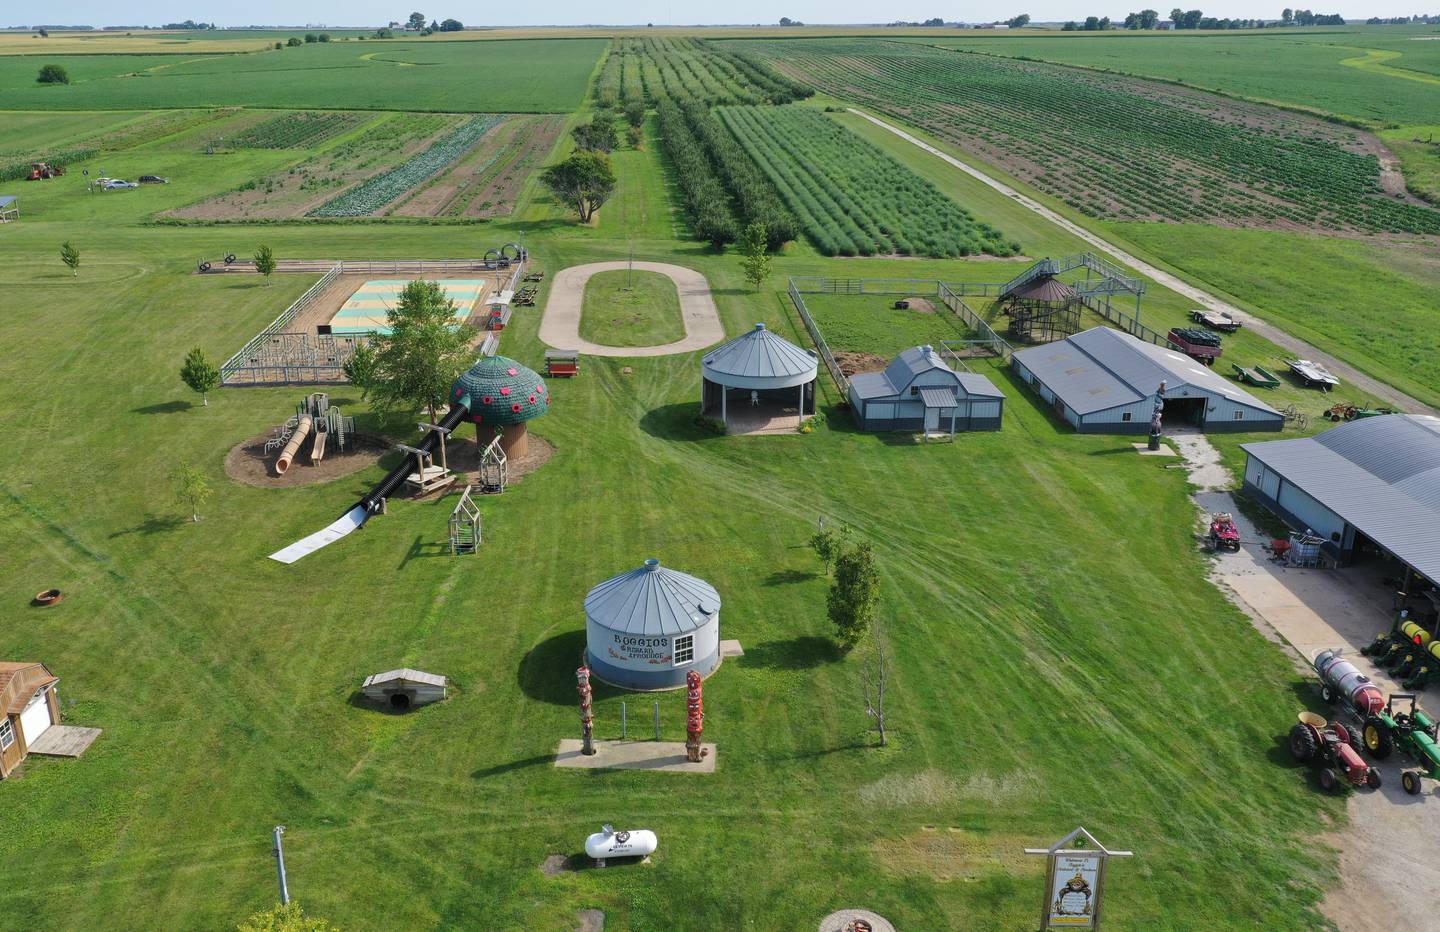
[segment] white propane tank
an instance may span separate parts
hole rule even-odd
[[[585,842],[585,853],[603,867],[608,858],[625,857],[643,857],[651,854],[657,849],[657,838],[654,832],[647,830],[616,831],[607,823],[600,832],[589,835]]]

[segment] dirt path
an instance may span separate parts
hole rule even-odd
[[[554,275],[539,332],[540,339],[548,345],[560,349],[573,349],[589,355],[613,357],[652,357],[688,352],[705,348],[723,339],[725,335],[707,280],[697,271],[676,265],[635,261],[634,268],[666,275],[676,283],[686,335],[682,340],[658,346],[642,347],[614,347],[595,344],[580,338],[579,330],[585,287],[591,276],[600,272],[626,269],[629,265],[624,260],[568,267]]]
[[[1211,580],[1269,637],[1289,646],[1297,656],[1297,666],[1309,671],[1309,658],[1320,650],[1346,646],[1351,659],[1386,692],[1400,692],[1397,685],[1358,652],[1388,621],[1388,594],[1370,578],[1353,569],[1329,570],[1288,568],[1272,562],[1260,545],[1265,536],[1239,512],[1228,489],[1235,483],[1213,445],[1199,432],[1167,432],[1167,438],[1176,443],[1198,491],[1193,498],[1203,513],[1227,511],[1234,515],[1243,543],[1240,552],[1217,554]],[[1440,891],[1440,867],[1434,856],[1434,838],[1440,837],[1440,792],[1431,780],[1419,796],[1407,796],[1400,785],[1400,772],[1407,760],[1399,755],[1378,763],[1385,783],[1379,792],[1353,791],[1348,801],[1349,825],[1326,840],[1340,852],[1340,885],[1328,892],[1320,908],[1344,932],[1380,932],[1416,926],[1417,917],[1430,916]],[[1276,731],[1290,724],[1277,710]]]
[[[848,108],[850,112],[890,132],[937,157],[1055,224],[1098,250],[1123,263],[1152,280],[1208,309],[1225,312],[1243,322],[1246,327],[1300,357],[1319,362],[1332,372],[1373,396],[1416,413],[1440,414],[1440,412],[1383,382],[1371,377],[1314,346],[1135,257],[1028,196],[893,125],[855,108]]]

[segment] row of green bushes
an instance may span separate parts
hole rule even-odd
[[[735,240],[739,227],[726,190],[716,173],[701,143],[696,137],[679,105],[669,98],[661,97],[656,104],[663,146],[676,171],[676,180],[682,192],[692,229],[698,237],[718,249]]]
[[[704,103],[694,100],[681,101],[680,107],[690,128],[733,196],[739,217],[744,224],[761,223],[767,232],[767,244],[770,249],[777,249],[800,235],[800,224],[792,212],[787,208],[773,185]]]

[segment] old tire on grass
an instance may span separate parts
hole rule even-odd
[[[1313,759],[1317,750],[1317,742],[1314,732],[1307,726],[1302,723],[1298,723],[1290,729],[1289,742],[1291,751],[1296,760],[1304,762]]]
[[[1339,777],[1333,769],[1328,768],[1322,768],[1319,774],[1319,781],[1322,788],[1328,792],[1333,792],[1339,784]]]
[[[1365,747],[1375,759],[1384,759],[1390,756],[1394,748],[1394,739],[1387,727],[1378,717],[1371,717],[1365,724],[1363,730],[1363,742]]]
[[[1419,772],[1407,770],[1401,773],[1402,786],[1405,792],[1410,795],[1418,795],[1422,790],[1421,776]]]

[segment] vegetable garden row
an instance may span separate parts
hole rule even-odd
[[[312,217],[355,217],[375,214],[462,156],[489,130],[504,118],[494,115],[479,115],[413,157],[344,192],[307,214]]]
[[[751,158],[765,170],[819,249],[826,255],[857,255],[892,254],[955,257],[982,254],[1009,256],[1020,252],[1019,244],[1006,239],[998,229],[980,221],[930,184],[880,149],[814,109],[798,107],[737,107],[720,109],[721,120],[741,142]]]
[[[1440,234],[1440,212],[1385,193],[1378,160],[1351,131],[1299,115],[1237,102],[1211,103],[1202,96],[1156,83],[1050,65],[878,40],[809,40],[746,43],[812,80],[821,90],[886,111],[1013,173],[1089,215],[1105,219],[1217,223],[1225,225],[1374,232]]]
[[[335,137],[372,116],[368,114],[332,111],[328,112],[298,111],[279,115],[256,125],[229,140],[229,146],[236,148],[275,149],[305,148]]]

